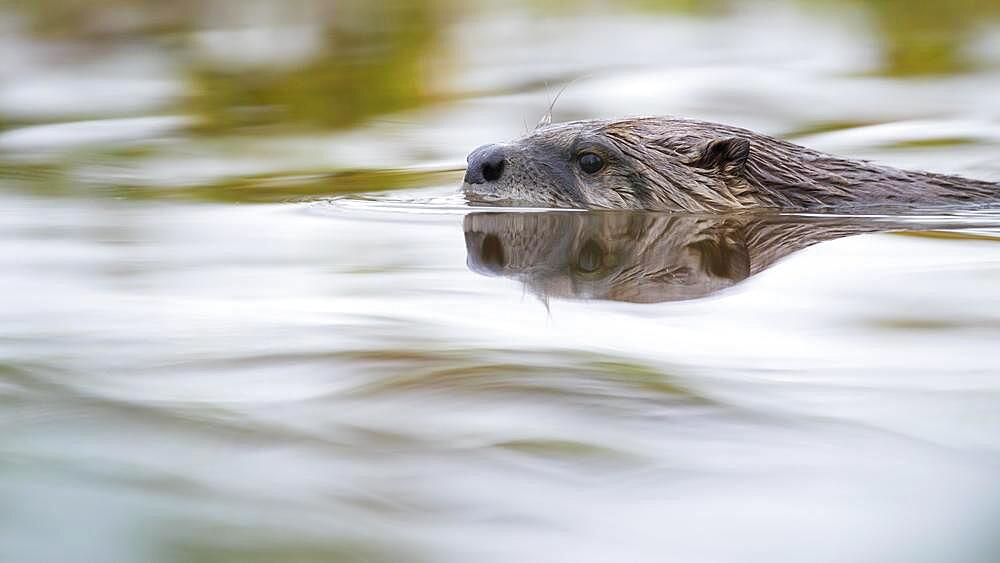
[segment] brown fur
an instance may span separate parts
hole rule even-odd
[[[762,208],[791,210],[846,209],[875,206],[912,209],[919,208],[964,207],[1000,202],[1000,184],[933,173],[901,170],[861,160],[842,158],[735,127],[679,118],[662,117],[599,121],[581,121],[543,126],[523,138],[495,147],[504,154],[504,176],[493,182],[470,183],[467,173],[464,191],[472,203],[514,203],[548,207],[635,209],[700,212],[716,212]],[[584,152],[598,153],[607,164],[599,173],[586,174],[577,161]]]

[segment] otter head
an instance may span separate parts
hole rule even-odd
[[[715,129],[704,123],[670,118],[638,118],[615,121],[580,121],[544,126],[510,143],[486,145],[469,154],[463,189],[469,202],[521,204],[544,207],[642,209],[701,212],[743,208],[756,204],[744,176],[744,169],[750,154],[749,131]]]

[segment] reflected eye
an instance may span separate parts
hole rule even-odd
[[[593,240],[589,240],[582,246],[577,259],[577,267],[582,273],[591,274],[596,272],[604,265],[604,251],[600,245]]]
[[[588,174],[593,174],[601,170],[604,166],[604,160],[596,154],[592,153],[585,153],[579,156],[579,165],[584,172]]]

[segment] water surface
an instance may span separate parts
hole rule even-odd
[[[15,561],[995,561],[1000,555],[1000,215],[996,210],[960,213],[699,216],[468,208],[456,193],[466,152],[477,145],[519,135],[542,114],[560,85],[576,78],[556,106],[555,119],[670,113],[746,126],[825,150],[900,166],[1000,179],[1000,13],[992,3],[870,2],[633,2],[623,5],[388,3],[182,3],[168,12],[145,2],[14,2],[0,6],[0,425],[0,559]]]

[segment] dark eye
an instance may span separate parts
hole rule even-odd
[[[601,170],[604,166],[604,160],[599,156],[593,153],[585,153],[579,156],[579,165],[584,172],[588,174],[593,174]]]

